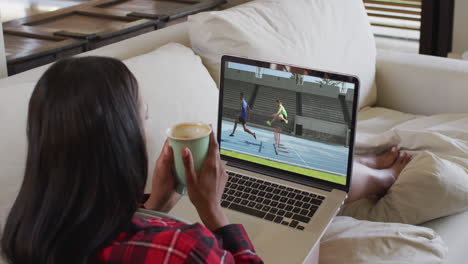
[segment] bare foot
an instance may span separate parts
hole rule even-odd
[[[386,169],[380,170],[377,176],[379,185],[380,185],[383,194],[385,194],[387,190],[391,187],[407,164],[412,160],[412,156],[409,154],[405,152],[401,152],[391,167]]]
[[[393,184],[407,164],[412,160],[412,156],[404,152],[399,153],[390,167],[385,169],[377,169],[371,168],[361,163],[357,162],[353,163],[353,178],[351,182],[351,188],[348,196],[347,203],[367,197],[375,196],[382,197],[386,194],[388,190]]]
[[[391,167],[397,159],[399,155],[399,151],[397,147],[393,146],[392,148],[385,152],[379,155],[373,156],[358,156],[356,157],[356,161],[371,168],[378,169],[386,169]]]
[[[382,171],[387,171],[394,177],[395,181],[397,179],[401,172],[412,159],[412,156],[409,154],[405,152],[402,152],[398,157],[392,166],[392,167],[389,168]]]

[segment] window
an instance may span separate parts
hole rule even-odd
[[[421,17],[421,0],[364,0],[364,2],[375,36],[386,37],[401,39],[415,41],[419,42],[420,37]]]
[[[386,44],[392,42],[402,46],[406,46],[419,53],[424,54],[440,56],[446,56],[451,51],[452,47],[453,18],[454,8],[454,0],[363,0],[365,6],[375,35],[377,38],[377,43],[382,43],[383,38]]]

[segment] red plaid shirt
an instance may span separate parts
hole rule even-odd
[[[260,257],[256,255],[254,248],[242,225],[228,225],[212,232],[202,225],[198,224],[190,225],[169,219],[161,218],[153,218],[145,219],[134,216],[131,222],[130,228],[125,232],[121,233],[115,241],[98,253],[97,258],[99,263],[111,263],[115,264],[126,263],[176,263],[263,263]]]

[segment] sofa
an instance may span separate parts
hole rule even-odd
[[[150,116],[158,116],[150,120],[149,149],[150,161],[154,161],[158,155],[164,139],[164,130],[172,122],[194,120],[216,124],[218,90],[215,79],[208,79],[210,75],[216,79],[216,72],[208,71],[211,58],[202,56],[202,60],[196,55],[207,51],[200,50],[202,36],[194,36],[194,31],[199,29],[194,24],[203,22],[203,17],[197,15],[186,22],[178,24],[79,55],[82,56],[106,56],[125,60],[136,76],[140,84],[144,83],[143,99],[148,103]],[[391,141],[384,141],[380,136],[409,121],[423,122],[419,120],[433,116],[439,121],[447,113],[455,114],[458,121],[468,119],[468,105],[465,100],[468,96],[468,62],[414,54],[407,54],[377,49],[374,56],[373,72],[368,87],[376,93],[361,100],[359,116],[357,141],[363,145],[375,143],[375,150]],[[26,145],[25,126],[27,105],[30,94],[35,83],[48,66],[41,67],[0,80],[0,120],[3,124],[0,135],[0,225],[3,225],[9,208],[14,201],[22,180]],[[458,207],[441,215],[436,215],[432,219],[421,223],[409,221],[405,222],[433,229],[448,246],[448,254],[440,253],[440,258],[446,263],[465,263],[465,242],[468,238],[468,212],[464,211],[468,205],[468,200],[461,200]],[[185,87],[177,86],[178,81],[176,77],[168,81],[159,82],[157,78],[162,78],[172,66],[182,67],[179,73],[185,74],[190,69],[183,67],[182,63],[199,65],[199,69],[189,73],[191,82]],[[197,54],[188,54],[192,59],[178,58],[159,54],[155,55],[154,51],[161,47],[168,51],[184,49],[181,53],[189,52],[182,47],[192,48]],[[379,218],[365,219],[359,211],[350,208],[349,215],[371,221]],[[462,123],[462,128],[456,127],[456,136],[466,140]],[[422,149],[406,149],[416,156]],[[372,58],[365,49],[360,51],[364,57]],[[196,220],[196,216],[181,215],[192,220]],[[423,130],[429,126],[423,124],[417,128]],[[367,262],[363,259],[361,263],[374,263],[372,258]],[[394,222],[390,217],[381,221]],[[150,172],[154,167],[154,162],[150,162]],[[461,167],[461,173],[468,172],[466,168]],[[388,263],[401,263],[400,260],[389,261]],[[197,114],[190,110],[197,106]],[[168,48],[167,43],[178,43]],[[152,75],[151,71],[164,73]],[[458,160],[468,157],[468,152]],[[386,252],[384,243],[381,252]],[[456,120],[451,114],[449,120]],[[366,137],[360,137],[360,133]]]
[[[7,75],[6,56],[1,56],[0,61],[0,78],[3,78],[7,76]],[[0,54],[5,55],[5,51],[3,33],[0,37]],[[0,31],[3,32],[3,28],[1,24],[0,27]],[[1,15],[0,18],[1,20]]]

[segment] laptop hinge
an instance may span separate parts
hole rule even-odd
[[[239,162],[235,162],[229,161],[231,162],[227,162],[227,166],[229,166],[248,171],[269,176],[298,184],[305,185],[311,187],[320,189],[326,191],[331,192],[333,188],[330,187],[313,181],[314,180],[305,180],[298,177],[293,176],[286,173],[281,173],[273,171],[271,171],[259,170],[254,167],[244,163]]]

